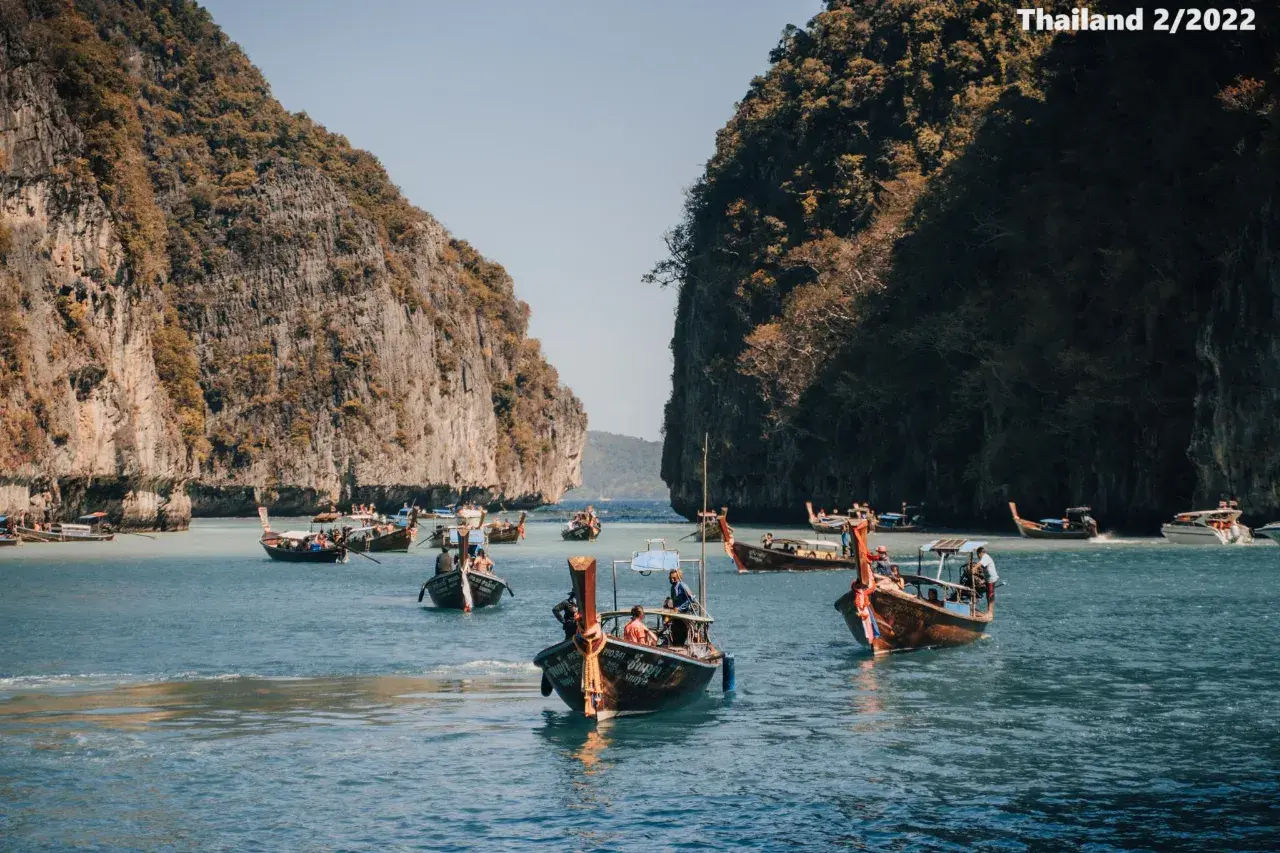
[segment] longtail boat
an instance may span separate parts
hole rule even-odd
[[[271,529],[267,509],[261,505],[258,509],[263,532],[260,543],[269,557],[274,560],[289,562],[324,563],[346,562],[348,550],[344,543],[334,541],[321,532],[305,531],[296,531],[276,532]]]
[[[568,707],[600,722],[621,715],[644,714],[686,705],[701,697],[724,660],[724,654],[709,641],[711,619],[700,603],[691,613],[665,608],[646,610],[645,618],[657,644],[649,645],[623,639],[621,627],[632,615],[631,611],[617,609],[615,564],[615,609],[598,614],[596,602],[596,559],[582,556],[568,559],[575,598],[580,603],[575,634],[539,652],[533,662],[543,670],[543,696],[554,691]],[[663,548],[634,553],[631,567],[643,574],[679,567],[683,563],[699,563],[700,592],[705,590],[705,575],[701,561],[681,561],[678,552]]]
[[[917,559],[917,574],[901,575],[901,586],[895,578],[873,573],[866,545],[866,525],[858,524],[853,534],[859,574],[849,591],[836,601],[834,606],[843,616],[849,629],[859,644],[877,655],[894,651],[956,646],[972,643],[984,634],[994,615],[994,603],[988,599],[982,609],[978,601],[986,596],[986,584],[980,581],[980,568],[974,560],[974,552],[985,543],[959,539],[939,539],[921,546]],[[925,576],[922,563],[925,554],[939,556],[935,577]],[[956,579],[947,560],[956,556],[964,561],[964,567]],[[949,580],[942,580],[945,571]]]
[[[1090,507],[1072,507],[1065,510],[1064,517],[1058,518],[1046,518],[1036,522],[1024,519],[1019,516],[1016,503],[1009,501],[1009,506],[1016,528],[1023,538],[1070,540],[1086,540],[1098,536],[1098,524],[1089,514]]]
[[[433,605],[438,608],[460,610],[465,612],[494,605],[500,602],[504,591],[514,596],[507,581],[489,572],[478,571],[470,567],[471,559],[466,547],[458,550],[457,563],[453,570],[432,576],[423,585],[418,597],[421,603],[424,593],[429,594]],[[455,547],[462,536],[469,544],[480,544],[484,542],[484,531],[480,529],[472,530],[465,527],[453,531],[453,543]]]
[[[9,546],[17,546],[21,545],[22,541],[18,536],[16,532],[16,523],[10,516],[0,515],[0,547]]]
[[[787,537],[773,538],[769,533],[764,536],[759,547],[736,541],[727,521],[721,518],[720,523],[724,551],[733,561],[740,573],[755,571],[789,571],[844,570],[856,568],[856,561],[842,556],[839,542],[791,538]]]
[[[521,511],[518,522],[514,523],[508,520],[497,520],[490,523],[486,529],[489,544],[505,544],[516,543],[525,537],[525,524],[527,512]]]
[[[881,513],[876,518],[876,529],[880,532],[917,532],[923,529],[925,525],[925,518],[919,511],[923,507],[910,505],[903,503],[901,513]]]
[[[358,553],[373,552],[408,551],[416,536],[416,509],[411,509],[406,525],[400,526],[391,522],[365,527],[343,530],[345,542],[350,549]]]
[[[731,532],[732,528],[727,525],[727,507],[722,507],[719,513],[712,511],[700,511],[698,517],[698,525],[693,532],[682,538],[682,540],[701,538],[709,542],[718,542],[723,541],[723,534],[720,523],[721,518],[725,519],[725,525]]]
[[[331,505],[330,510],[317,513],[310,519],[313,524],[329,524],[334,522],[341,518],[342,514],[336,507]]]
[[[20,539],[27,542],[96,542],[113,541],[115,533],[106,522],[106,513],[96,512],[79,517],[76,523],[52,523],[39,528],[16,525],[13,533]]]
[[[587,511],[578,513],[563,526],[561,532],[562,539],[569,541],[595,541],[601,532],[602,526],[598,516],[594,512],[593,507],[588,507]]]
[[[467,530],[468,544],[477,544],[481,547],[486,547],[488,543],[487,534],[488,529],[484,522],[484,512],[479,518],[479,524],[474,526],[466,523],[450,525],[440,524],[436,525],[427,538],[427,543],[432,547],[440,547],[447,544],[449,548],[457,547],[459,540],[459,530]]]
[[[837,534],[842,532],[846,523],[852,520],[852,516],[835,514],[815,513],[811,502],[806,501],[805,505],[810,526],[816,533]]]

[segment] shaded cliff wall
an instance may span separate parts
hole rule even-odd
[[[328,500],[427,503],[457,496],[522,506],[551,501],[578,482],[586,415],[526,334],[528,314],[506,273],[404,200],[374,158],[275,102],[258,72],[195,3],[124,2],[26,3],[5,0],[0,6],[0,461],[2,510],[65,516],[104,505],[131,524],[181,527],[190,513],[247,513],[261,500],[283,511],[307,511]]]
[[[1162,34],[1104,34],[1025,40],[995,3],[834,3],[804,31],[789,31],[721,137],[704,179],[693,189],[664,274],[680,287],[672,400],[668,403],[663,471],[677,509],[690,514],[700,501],[700,440],[712,434],[712,503],[729,503],[740,518],[795,518],[807,498],[828,505],[864,498],[882,506],[924,500],[937,521],[1005,526],[1011,498],[1031,514],[1089,502],[1108,526],[1145,530],[1173,511],[1232,492],[1259,516],[1279,511],[1272,446],[1276,319],[1272,205],[1274,146],[1275,28],[1261,22],[1257,33],[1171,39]]]

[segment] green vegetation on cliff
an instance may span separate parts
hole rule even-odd
[[[668,490],[659,476],[662,450],[662,443],[601,431],[588,431],[582,462],[583,485],[565,496],[570,500],[594,500],[598,498],[656,500],[668,498]]]
[[[679,287],[673,394],[667,409],[663,475],[685,511],[696,503],[699,437],[708,430],[713,440],[714,501],[734,504],[739,517],[792,511],[802,500],[926,500],[954,519],[999,521],[1009,498],[1046,509],[1091,501],[1105,519],[1143,521],[1224,490],[1239,491],[1259,509],[1280,506],[1280,477],[1256,478],[1243,469],[1274,428],[1261,412],[1236,399],[1232,415],[1254,423],[1226,447],[1201,423],[1221,421],[1221,390],[1250,382],[1242,358],[1220,362],[1208,345],[1228,324],[1265,322],[1237,313],[1243,303],[1272,316],[1273,251],[1258,237],[1272,228],[1275,161],[1276,27],[1260,19],[1258,31],[1170,38],[1165,34],[1089,33],[1057,38],[1021,33],[1009,4],[969,0],[834,1],[804,29],[790,28],[717,140],[717,151],[689,193],[684,221],[668,235],[671,254],[650,277]]]
[[[500,434],[496,450],[499,475],[533,472],[555,449],[558,427],[551,412],[565,395],[555,371],[527,335],[529,307],[517,299],[509,275],[462,240],[438,238],[444,229],[403,197],[375,157],[277,102],[259,71],[215,25],[208,12],[190,0],[7,0],[0,7],[0,31],[13,58],[48,70],[61,105],[80,134],[71,164],[58,167],[61,203],[72,210],[94,195],[105,205],[125,256],[114,285],[154,312],[148,331],[156,371],[167,397],[166,418],[181,437],[197,473],[243,469],[272,447],[292,455],[315,448],[316,414],[323,412],[361,449],[384,440],[403,449],[424,437],[386,381],[387,369],[368,329],[388,293],[414,331],[431,330],[423,352],[401,353],[405,366],[447,395],[455,382],[466,392],[477,386],[471,370],[487,373]],[[38,422],[34,434],[17,407],[5,415],[4,433],[27,451],[13,463],[35,462],[48,451],[54,429]],[[91,302],[88,286],[56,297],[68,333],[80,334]],[[267,317],[261,328],[231,328],[220,306],[231,300]],[[0,358],[13,351],[20,327],[0,328]],[[483,340],[483,365],[463,358],[466,343]],[[394,431],[372,414],[377,406],[397,407]],[[271,283],[271,293],[251,292],[250,276]],[[283,301],[306,296],[304,318]]]

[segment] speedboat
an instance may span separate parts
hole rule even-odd
[[[1271,522],[1255,530],[1255,533],[1262,535],[1280,544],[1280,522]]]
[[[1161,531],[1165,539],[1174,544],[1211,545],[1220,545],[1252,542],[1253,538],[1251,529],[1240,523],[1241,509],[1220,508],[1212,510],[1193,511],[1178,513],[1172,521],[1164,524]]]

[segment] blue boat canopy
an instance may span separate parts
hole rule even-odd
[[[635,553],[631,561],[631,568],[638,572],[667,571],[680,569],[680,556],[678,551],[659,549],[652,549]]]
[[[468,534],[468,544],[484,545],[486,541],[485,534],[482,529],[471,529]],[[457,528],[451,528],[449,531],[449,543],[457,546],[459,537]]]
[[[878,516],[881,521],[898,521],[904,519],[903,515],[899,513],[882,513]]]

